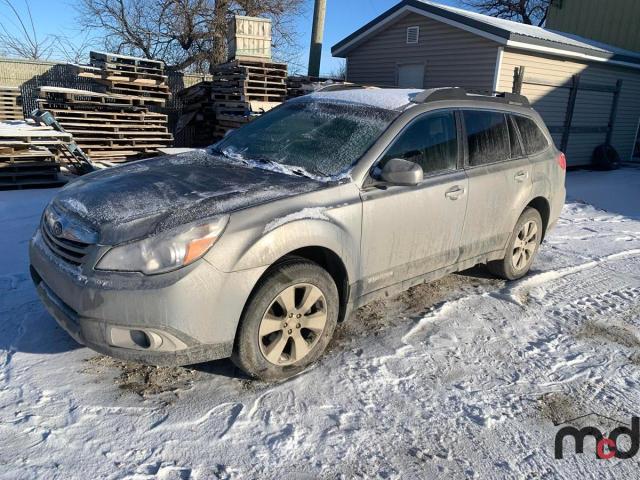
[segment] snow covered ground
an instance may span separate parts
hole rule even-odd
[[[493,279],[481,268],[412,289],[398,297],[360,309],[353,321],[340,327],[329,351],[318,365],[286,383],[265,384],[240,378],[228,361],[215,362],[192,369],[156,369],[117,362],[76,345],[41,307],[28,275],[26,247],[42,209],[55,190],[0,192],[0,479],[69,478],[183,479],[236,478],[407,478],[462,477],[572,478],[637,475],[638,459],[596,461],[589,441],[582,456],[567,450],[565,460],[554,460],[553,451],[556,423],[593,412],[628,422],[640,401],[640,168],[608,173],[573,172],[568,180],[570,198],[556,230],[546,241],[529,277],[512,284]],[[608,212],[576,200],[592,202]]]

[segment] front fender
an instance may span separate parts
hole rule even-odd
[[[362,207],[358,189],[351,183],[293,198],[287,199],[234,213],[231,217],[225,233],[205,258],[221,271],[229,272],[269,266],[282,257],[298,249],[308,247],[322,247],[330,250],[342,259],[350,279],[358,279],[359,268]]]
[[[336,219],[332,217],[331,212],[326,212],[326,219],[304,219],[294,220],[269,231],[243,253],[236,266],[237,270],[242,270],[262,266],[271,265],[284,256],[298,249],[308,247],[322,247],[332,251],[343,261],[349,278],[353,279],[357,277],[360,242],[359,234],[361,229],[357,229],[357,237],[353,235],[353,231]]]

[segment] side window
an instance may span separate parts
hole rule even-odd
[[[467,135],[470,166],[475,166],[493,163],[506,160],[510,158],[510,139],[505,115],[497,112],[483,111],[465,111],[464,116]]]
[[[379,164],[378,168],[383,168],[385,163],[392,158],[400,158],[412,161],[420,165],[426,175],[448,170],[453,170],[457,168],[458,150],[457,135],[454,112],[439,112],[432,114],[428,114],[418,118],[395,140]]]
[[[515,159],[523,157],[524,155],[523,149],[516,129],[513,116],[509,116],[508,125],[510,142],[511,158]]]
[[[532,120],[528,118],[519,116],[514,116],[517,125],[521,135],[527,155],[532,155],[540,152],[548,147],[549,143],[547,139],[536,123]]]

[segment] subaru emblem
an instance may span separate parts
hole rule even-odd
[[[53,225],[52,228],[52,232],[56,237],[60,237],[61,236],[63,232],[63,228],[61,223],[60,221],[56,221]]]

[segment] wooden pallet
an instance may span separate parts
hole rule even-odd
[[[162,125],[166,125],[168,115],[154,112],[150,112],[146,110],[138,111],[127,111],[121,112],[109,110],[104,111],[92,110],[78,110],[70,108],[59,109],[53,108],[46,108],[58,118],[76,118],[110,123],[117,122],[141,122],[146,124],[153,123],[157,123]],[[50,107],[48,104],[44,107]]]
[[[21,120],[24,118],[23,109],[21,103],[21,90],[17,87],[0,86],[0,121],[13,120]]]
[[[108,69],[104,69],[87,65],[72,65],[78,76],[84,78],[113,82],[123,82],[132,84],[149,85],[162,85],[167,83],[168,79],[167,75],[154,74],[134,73]]]
[[[165,63],[162,61],[111,53],[91,51],[90,54],[90,61],[93,66],[100,66],[103,64],[115,65],[130,68],[137,68],[149,70],[154,70],[163,73],[165,68]]]
[[[98,106],[107,105],[113,107],[121,107],[144,106],[158,104],[164,104],[165,100],[156,98],[110,93],[105,93],[57,87],[44,86],[38,89],[40,97],[37,102],[42,103],[64,105],[71,105],[78,104]]]
[[[312,93],[320,88],[324,86],[336,84],[344,84],[344,81],[327,78],[306,76],[291,76],[287,78],[287,99],[294,98]]]
[[[23,188],[37,188],[59,186],[65,183],[64,179],[59,176],[60,168],[58,148],[71,141],[71,134],[63,133],[54,130],[50,127],[36,125],[31,121],[14,121],[12,122],[0,122],[0,190]]]

